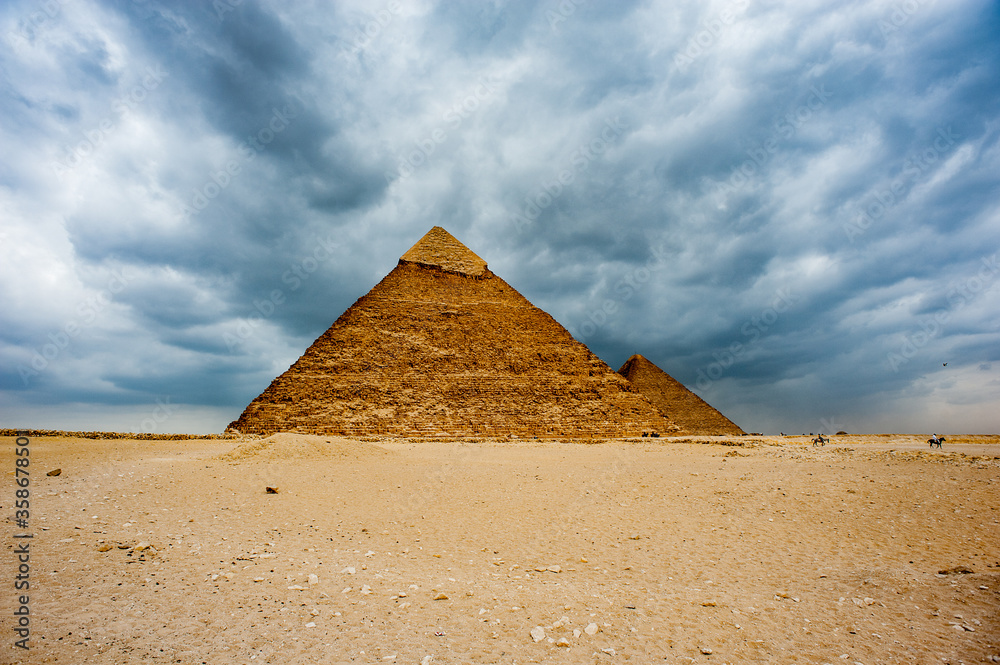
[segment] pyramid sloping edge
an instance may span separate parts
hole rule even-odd
[[[627,379],[657,407],[663,415],[680,427],[687,434],[714,435],[744,435],[744,431],[721,413],[645,357],[635,353],[617,372]]]

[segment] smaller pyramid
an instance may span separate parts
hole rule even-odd
[[[629,358],[618,372],[627,379],[667,418],[682,428],[683,433],[706,435],[741,435],[746,433],[722,414],[653,363],[637,353]]]

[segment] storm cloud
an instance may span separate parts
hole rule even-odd
[[[7,427],[219,432],[434,224],[442,226],[487,260],[492,270],[553,316],[613,368],[640,352],[749,431],[998,432],[1000,351],[1000,85],[1000,8],[984,1],[728,2],[319,2],[65,0],[5,3],[0,11],[0,140],[0,305],[0,418]]]

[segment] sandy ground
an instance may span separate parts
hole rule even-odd
[[[914,436],[838,436],[829,446],[812,447],[806,437],[729,437],[594,443],[354,441],[278,434],[266,440],[129,441],[56,438],[31,439],[31,657],[14,648],[14,439],[0,439],[5,556],[0,564],[1,662],[62,663],[693,663],[977,663],[1000,659],[1000,437],[956,438],[938,452]],[[959,567],[973,572],[939,574]]]

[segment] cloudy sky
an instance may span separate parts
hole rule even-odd
[[[998,4],[985,0],[721,1],[465,1],[279,2],[275,0],[9,0],[0,6],[0,427],[219,432],[353,302],[376,284],[432,225],[443,226],[488,261],[491,268],[616,369],[632,354],[641,352],[750,432],[1000,432],[1000,17]]]

